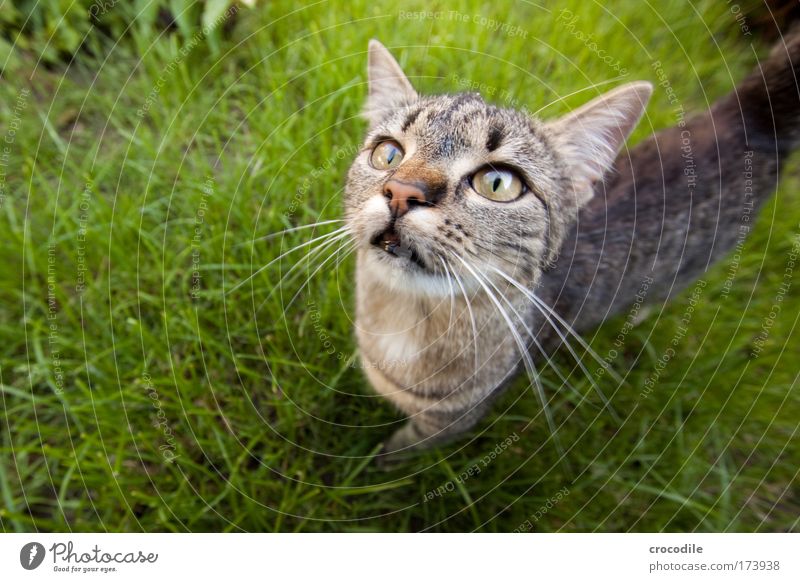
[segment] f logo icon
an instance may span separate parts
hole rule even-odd
[[[23,546],[20,552],[20,562],[23,568],[27,570],[33,570],[40,566],[45,557],[45,549],[43,545],[37,542],[30,542]]]

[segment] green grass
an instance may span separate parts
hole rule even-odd
[[[585,401],[562,389],[552,403],[568,459],[560,463],[536,399],[521,378],[470,440],[426,454],[384,473],[367,460],[401,419],[368,388],[361,369],[347,364],[354,355],[352,258],[316,277],[288,310],[283,308],[300,287],[299,279],[268,295],[292,263],[284,260],[228,296],[221,293],[288,248],[307,240],[308,230],[252,246],[251,240],[290,226],[340,217],[342,189],[350,155],[365,128],[358,115],[365,92],[365,51],[368,38],[377,37],[393,50],[421,92],[457,91],[463,78],[507,92],[531,111],[553,102],[542,114],[557,116],[605,87],[553,101],[617,74],[557,22],[558,12],[520,3],[512,10],[485,11],[479,2],[438,3],[442,10],[489,17],[522,27],[528,36],[508,36],[462,18],[403,19],[388,5],[361,1],[308,6],[276,1],[242,15],[216,61],[202,44],[164,73],[179,53],[177,37],[135,34],[116,46],[96,34],[68,66],[53,69],[28,63],[27,74],[0,82],[4,133],[20,89],[31,90],[10,150],[5,195],[0,206],[0,522],[4,531],[409,531],[511,531],[529,519],[535,531],[781,531],[798,529],[798,375],[800,283],[791,284],[760,356],[750,357],[753,342],[772,308],[800,222],[797,163],[789,164],[778,196],[765,208],[740,260],[729,294],[723,288],[732,263],[721,264],[708,274],[688,330],[647,399],[639,393],[676,333],[691,291],[660,307],[631,330],[613,367],[628,378],[620,389],[608,378],[600,383],[625,421],[617,423],[589,396]],[[723,94],[755,63],[755,54],[723,2],[674,3],[616,3],[612,13],[594,3],[564,2],[579,18],[576,25],[630,71],[625,79],[656,79],[651,63],[659,59],[681,104],[690,112]],[[675,112],[661,86],[633,140],[675,122]],[[590,337],[594,350],[605,356],[624,322],[612,320]],[[482,470],[428,502],[425,494],[446,484],[477,462]],[[484,468],[479,460],[514,432],[520,438]],[[192,298],[193,252],[202,276],[200,297]],[[136,115],[162,76],[163,85],[143,119]],[[410,2],[403,10],[428,10],[431,2]],[[567,491],[545,514],[541,509],[565,486]],[[589,383],[574,374],[576,389],[590,394]],[[548,370],[544,382],[557,388],[557,376]],[[571,367],[569,355],[558,355],[559,365]],[[330,336],[331,356],[319,333]],[[85,289],[76,289],[84,265]],[[166,463],[164,447],[178,457]]]

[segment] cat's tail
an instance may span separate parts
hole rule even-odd
[[[744,246],[759,208],[775,191],[782,162],[800,141],[800,29],[795,28],[735,89],[702,114],[657,133],[628,152],[623,152],[605,181],[597,187],[594,198],[579,213],[578,222],[565,243],[554,267],[543,275],[538,293],[579,331],[593,327],[611,316],[626,312],[633,318],[645,302],[664,301],[703,275],[715,261]],[[721,291],[725,294],[735,283],[737,269],[731,268]]]
[[[722,99],[710,111],[716,118],[731,117],[730,123],[739,123],[746,132],[748,141],[752,146],[772,150],[782,157],[796,148],[800,139],[800,26],[796,25],[783,40],[774,46],[767,59],[759,63],[749,75],[729,95]]]

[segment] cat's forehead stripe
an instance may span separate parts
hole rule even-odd
[[[406,132],[408,128],[412,125],[424,108],[424,106],[420,106],[410,113],[406,119],[401,127],[401,132]]]
[[[490,128],[486,143],[486,149],[491,152],[497,149],[501,144],[504,137],[504,131],[499,125],[493,124]]]
[[[476,104],[477,101],[480,105],[484,105],[483,101],[480,96],[474,93],[461,93],[453,98],[448,108],[437,117],[442,123],[450,123],[455,113],[459,112],[468,104]],[[480,108],[473,108],[476,110]]]

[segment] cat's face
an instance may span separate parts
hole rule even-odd
[[[369,66],[370,92],[365,113],[371,124],[364,146],[349,170],[345,201],[348,223],[359,247],[360,267],[394,288],[432,294],[453,292],[453,274],[467,287],[478,285],[475,274],[496,281],[502,272],[527,285],[535,283],[542,268],[557,255],[565,233],[582,205],[591,197],[594,184],[603,175],[641,115],[651,89],[648,83],[636,83],[617,89],[558,121],[546,125],[521,113],[488,105],[476,93],[419,97],[385,47],[372,40]]]

